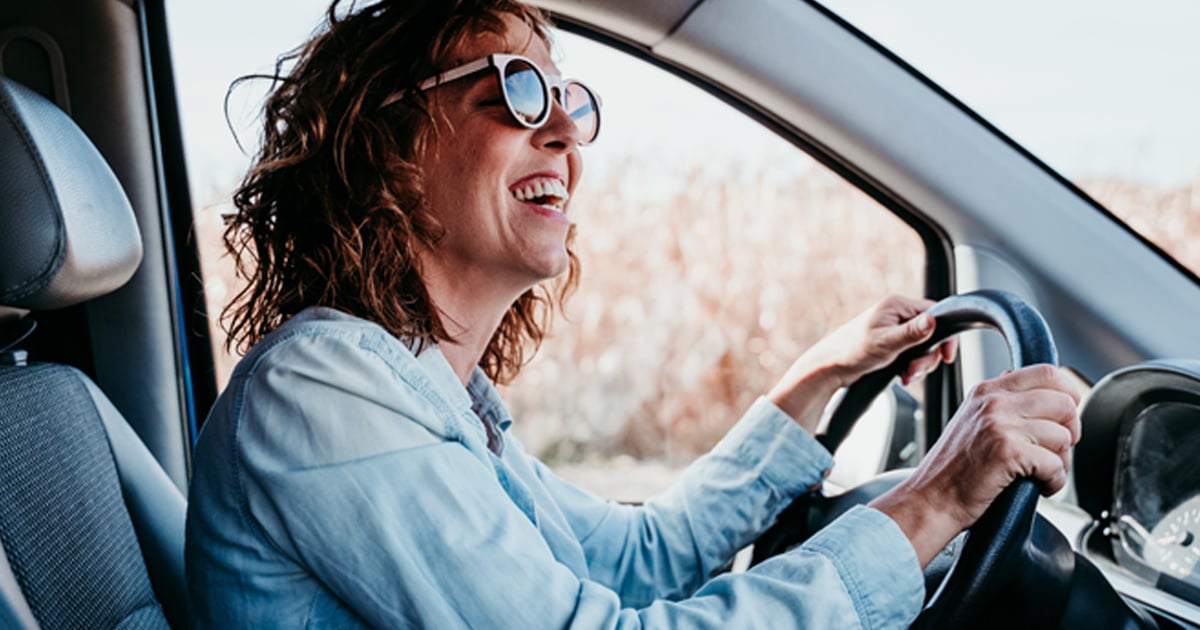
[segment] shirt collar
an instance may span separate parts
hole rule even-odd
[[[455,410],[462,411],[470,408],[483,420],[491,423],[502,431],[508,429],[512,422],[511,415],[492,382],[479,367],[475,367],[465,388],[440,349],[436,344],[427,344],[416,358],[435,385],[446,397]],[[416,350],[409,341],[410,349]]]
[[[416,356],[418,362],[432,381],[435,387],[447,398],[447,402],[457,411],[462,411],[472,407],[472,399],[438,346],[434,344],[427,344],[416,354],[415,342],[407,339],[406,343]]]
[[[502,431],[507,430],[512,423],[512,418],[510,413],[491,380],[486,375],[481,368],[476,367],[469,380],[466,388],[472,403],[472,409],[484,420],[492,423]]]

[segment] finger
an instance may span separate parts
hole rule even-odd
[[[931,373],[943,363],[951,363],[956,356],[958,347],[958,339],[952,338],[944,341],[924,355],[913,360],[905,371],[902,377],[906,384],[919,379]]]
[[[1073,446],[1079,441],[1081,434],[1081,425],[1077,401],[1069,395],[1061,391],[1044,389],[1023,393],[1020,409],[1020,414],[1030,422],[1048,421],[1060,427],[1060,434],[1066,436],[1068,442],[1067,447]]]
[[[1023,418],[1030,420],[1039,419],[1048,420],[1064,426],[1077,414],[1077,403],[1071,396],[1058,390],[1050,389],[1035,389],[1011,395],[1013,410]]]
[[[1026,462],[1028,466],[1027,473],[1038,483],[1041,493],[1046,496],[1050,496],[1063,488],[1067,480],[1066,465],[1061,457],[1057,454],[1041,448],[1028,449]]]
[[[948,339],[938,346],[941,353],[941,359],[946,363],[952,363],[955,359],[957,355],[959,344],[958,337],[953,337]]]
[[[934,301],[924,298],[915,298],[902,295],[893,295],[884,299],[879,305],[880,311],[887,313],[894,313],[899,319],[899,321],[906,321],[924,312],[934,305]]]
[[[1026,391],[1037,389],[1049,389],[1066,393],[1077,405],[1080,399],[1079,390],[1071,380],[1056,367],[1046,364],[1038,364],[1013,370],[980,385],[977,389],[984,391],[998,388],[1013,392]]]
[[[923,354],[912,360],[904,372],[914,377],[918,377],[923,376],[931,370],[936,367],[941,360],[936,354]]]
[[[926,313],[921,313],[910,319],[883,332],[880,338],[880,344],[894,352],[902,351],[927,339],[933,334],[935,327],[933,317]]]
[[[1082,432],[1081,418],[1079,413],[1077,411],[1064,426],[1068,429],[1071,435],[1072,443],[1072,447],[1080,441]]]
[[[929,351],[929,353],[914,361],[923,361],[922,365],[925,369],[926,373],[930,372],[942,363],[951,363],[956,357],[958,349],[958,342],[957,338],[951,338],[943,341]]]
[[[1019,429],[1033,445],[1042,448],[1058,455],[1063,461],[1064,465],[1068,464],[1065,457],[1074,443],[1072,435],[1068,428],[1058,423],[1047,420],[1028,420]]]
[[[917,358],[911,362],[902,375],[902,381],[906,384],[916,381],[932,372],[941,362],[941,358],[940,353],[935,351]]]

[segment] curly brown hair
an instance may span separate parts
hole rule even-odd
[[[223,240],[245,285],[221,313],[229,347],[245,351],[294,314],[309,306],[327,306],[376,322],[397,337],[414,340],[418,353],[428,344],[451,340],[422,279],[416,252],[437,242],[444,233],[425,202],[422,173],[413,160],[433,132],[432,115],[425,94],[415,89],[417,82],[442,70],[459,44],[475,32],[504,33],[503,15],[516,16],[547,42],[548,19],[537,9],[509,0],[384,0],[361,7],[337,0],[328,8],[325,25],[309,42],[277,59],[274,74],[242,76],[229,90],[248,79],[267,78],[274,86],[264,105],[263,141],[253,165],[232,198],[237,211],[229,218]],[[568,234],[569,272],[554,284],[526,290],[509,308],[480,360],[480,367],[497,383],[510,381],[542,342],[551,316],[577,284],[580,263],[571,248],[575,229]],[[400,103],[380,110],[380,104],[391,94],[408,91]]]

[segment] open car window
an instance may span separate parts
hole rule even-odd
[[[586,173],[572,201],[571,215],[578,226],[576,249],[583,267],[581,284],[534,359],[504,392],[516,419],[514,430],[529,450],[578,483],[618,500],[642,500],[667,486],[688,462],[710,449],[760,394],[764,394],[801,352],[825,333],[891,293],[923,295],[928,254],[915,229],[801,150],[708,93],[641,60],[565,32],[557,32],[558,64],[565,75],[585,80],[605,99],[599,142],[582,150]],[[237,359],[225,351],[216,317],[237,286],[220,241],[221,215],[231,211],[230,195],[248,161],[225,129],[222,106],[228,84],[240,75],[271,70],[275,56],[297,44],[320,19],[325,3],[309,0],[281,13],[262,3],[238,11],[264,11],[254,29],[215,32],[201,30],[203,17],[184,5],[170,7],[196,218],[195,233],[203,261],[208,303],[222,384]],[[847,484],[884,466],[914,461],[921,455],[913,425],[901,429],[907,460],[889,458],[882,441],[851,442],[845,449]],[[230,123],[249,152],[257,141],[254,116],[268,81],[245,82],[228,97]],[[903,402],[905,423],[915,423],[915,397]],[[883,435],[891,435],[893,411],[882,410]],[[220,39],[222,54],[212,55],[214,37]],[[266,19],[286,13],[287,20]]]

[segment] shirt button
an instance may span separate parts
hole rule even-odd
[[[822,484],[818,482],[813,484],[808,487],[808,492],[813,493],[817,492],[822,488]]]
[[[821,472],[821,476],[824,478],[828,478],[831,473],[831,468],[826,468]]]

